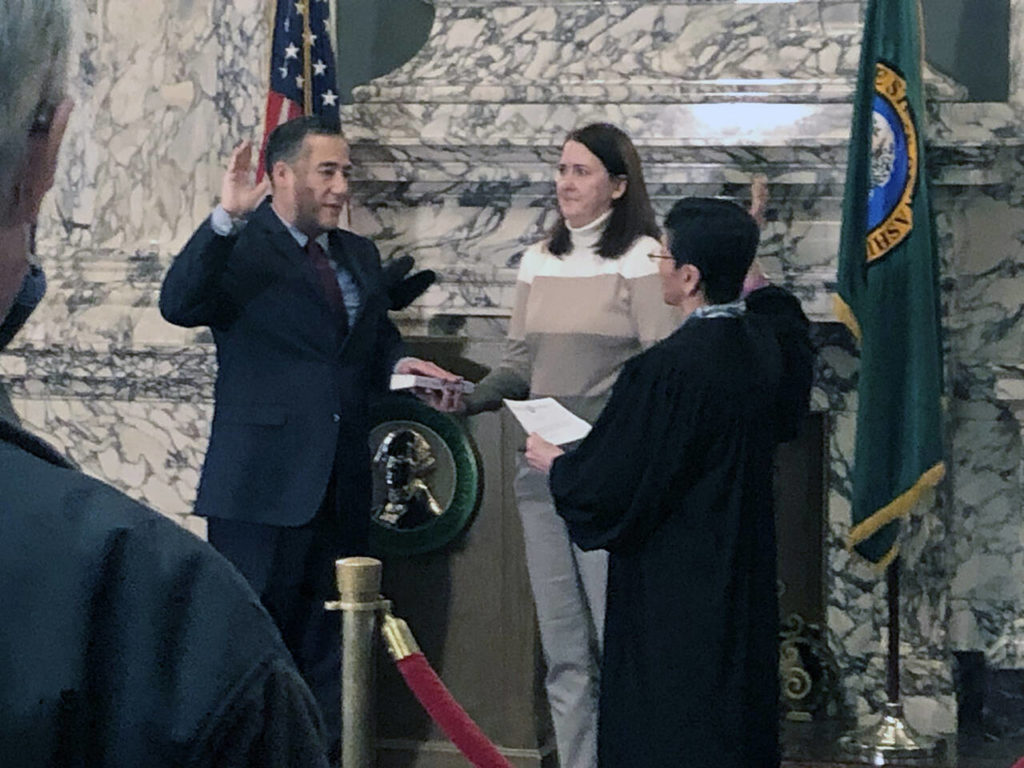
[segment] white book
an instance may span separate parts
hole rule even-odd
[[[441,390],[449,383],[439,378],[412,374],[392,374],[390,381],[390,390],[401,390],[419,388]],[[468,394],[474,392],[474,383],[467,381],[460,382],[461,390],[463,394]]]

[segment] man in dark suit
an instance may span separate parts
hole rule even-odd
[[[0,718],[0,761],[6,768],[62,766],[237,768],[328,768],[317,704],[295,667],[273,623],[249,585],[213,548],[175,523],[82,472],[43,441],[0,416]],[[27,318],[41,293],[40,275],[30,269],[28,234],[54,177],[57,155],[72,106],[65,94],[65,71],[71,36],[71,12],[68,0],[3,0],[0,11],[0,185],[0,350]]]
[[[218,363],[212,431],[198,491],[196,513],[208,518],[208,540],[239,568],[261,596],[318,699],[330,728],[340,721],[337,615],[324,612],[322,603],[334,594],[332,563],[337,557],[365,553],[369,529],[371,488],[367,406],[370,397],[386,391],[391,372],[422,374],[456,382],[458,378],[431,363],[403,356],[400,336],[387,316],[389,301],[382,277],[379,253],[371,241],[336,226],[349,197],[350,150],[336,127],[319,117],[305,117],[283,124],[270,135],[266,150],[266,169],[273,197],[260,203],[267,186],[251,183],[251,146],[243,143],[233,153],[222,187],[221,203],[172,264],[161,290],[160,307],[165,319],[180,326],[210,326],[216,343]],[[449,389],[434,397],[434,405],[448,407],[456,395]]]

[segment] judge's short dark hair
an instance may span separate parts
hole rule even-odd
[[[692,264],[701,272],[701,284],[706,300],[713,304],[733,302],[739,297],[744,279],[756,253],[760,234],[758,224],[748,212],[730,201],[713,198],[690,197],[678,201],[666,216],[665,225],[670,252],[677,268],[685,264]]]
[[[303,142],[307,136],[318,135],[342,137],[340,121],[316,115],[297,118],[281,124],[271,132],[266,145],[264,163],[264,170],[267,176],[271,177],[275,163],[281,161],[292,164],[299,158]]]
[[[658,239],[660,232],[644,181],[640,156],[626,132],[609,123],[594,123],[571,131],[562,144],[572,141],[582,144],[599,159],[609,174],[626,180],[626,189],[622,196],[612,201],[612,211],[596,246],[597,253],[605,259],[616,259],[626,252],[638,237],[644,234]],[[550,233],[547,249],[553,254],[562,256],[572,249],[571,235],[563,216],[560,214]]]

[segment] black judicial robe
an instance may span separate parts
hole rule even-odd
[[[778,439],[795,434],[794,418],[804,416],[810,382],[810,349],[806,342],[806,321],[793,297],[783,297],[760,313],[749,311],[741,317],[691,319],[667,339],[627,363],[594,429],[577,449],[555,460],[549,481],[559,514],[566,520],[573,540],[584,549],[606,548],[611,553],[600,702],[599,757],[600,767],[773,768],[778,765],[776,556],[772,492],[773,451]]]
[[[167,519],[75,469],[44,442],[0,420],[0,763],[4,768],[52,766],[60,768],[170,767],[253,768],[257,766],[328,768],[317,705],[257,597],[231,565],[204,542]]]

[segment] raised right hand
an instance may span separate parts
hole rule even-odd
[[[265,178],[258,185],[253,180],[252,143],[244,140],[233,150],[222,182],[220,203],[226,212],[234,218],[240,218],[254,210],[270,189],[269,179]]]
[[[760,228],[764,228],[766,221],[766,211],[769,195],[767,180],[767,176],[763,174],[755,174],[751,180],[751,205],[749,211],[750,215],[754,218]]]

